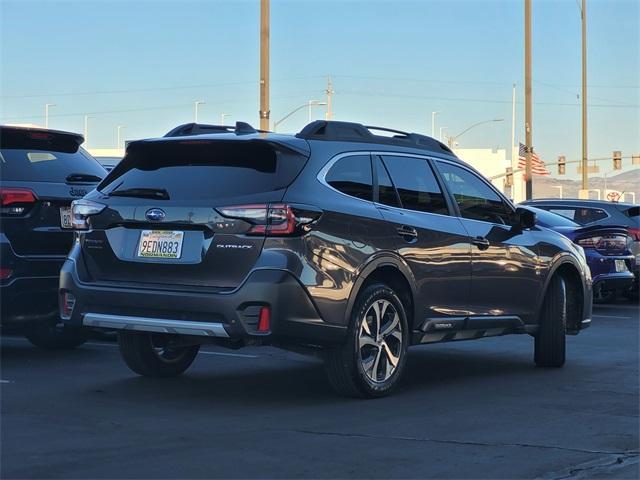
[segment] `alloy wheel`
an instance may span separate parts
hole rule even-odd
[[[367,310],[361,322],[358,340],[358,351],[360,363],[363,371],[370,380],[376,383],[386,382],[394,373],[399,365],[403,339],[402,326],[398,312],[389,300],[376,300]]]

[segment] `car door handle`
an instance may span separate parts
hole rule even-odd
[[[416,240],[417,240],[418,234],[417,230],[415,228],[408,226],[402,226],[397,229],[397,233],[407,241],[412,242]]]
[[[472,239],[472,243],[476,246],[481,250],[485,250],[489,248],[490,244],[489,240],[484,237],[478,236]]]

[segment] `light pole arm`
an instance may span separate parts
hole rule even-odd
[[[287,119],[294,114],[304,108],[308,108],[310,106],[317,106],[326,105],[326,103],[324,102],[308,102],[302,105],[301,105],[290,112],[285,116],[279,120],[274,122],[273,130],[276,131],[278,125],[285,121]]]
[[[476,123],[470,126],[457,135],[449,137],[449,147],[453,146],[454,141],[463,135],[470,130],[478,126],[489,123],[496,122],[500,122],[505,120],[503,119],[490,119],[492,120],[487,120]]]

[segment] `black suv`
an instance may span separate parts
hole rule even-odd
[[[592,296],[589,272],[580,248],[561,235],[535,225],[534,213],[517,209],[483,177],[457,158],[446,146],[429,137],[351,123],[314,121],[295,136],[258,132],[240,122],[232,133],[193,124],[174,129],[169,137],[131,142],[125,157],[90,195],[73,203],[73,221],[78,231],[77,241],[62,269],[60,283],[61,316],[70,324],[119,330],[120,351],[131,370],[146,376],[173,376],[188,369],[203,342],[233,347],[261,344],[322,350],[331,384],[342,394],[371,397],[385,394],[396,385],[404,369],[408,346],[526,332],[535,337],[535,363],[541,366],[561,367],[565,360],[565,333],[577,333],[590,324]]]
[[[92,190],[107,173],[93,158],[80,147],[84,137],[73,133],[43,129],[0,126],[0,285],[2,326],[22,330],[31,342],[43,348],[71,348],[84,342],[84,333],[79,329],[62,328],[58,314],[58,289],[59,271],[74,240],[71,222],[71,202]]]

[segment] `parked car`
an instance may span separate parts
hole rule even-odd
[[[79,148],[84,137],[73,133],[43,129],[0,126],[0,220],[0,286],[2,325],[19,328],[33,344],[43,348],[69,348],[81,344],[85,337],[80,329],[62,326],[58,314],[58,289],[59,271],[73,243],[71,200],[83,197],[106,175],[106,171],[89,155]]]
[[[535,337],[535,364],[544,367],[561,367],[565,362],[565,333],[575,334],[591,324],[591,277],[582,250],[561,234],[535,226],[535,214],[513,206],[492,184],[458,158],[442,143],[421,135],[345,122],[315,121],[296,135],[263,134],[240,122],[233,132],[191,135],[180,130],[178,136],[130,142],[125,157],[91,193],[73,204],[73,222],[79,237],[60,273],[61,316],[68,325],[118,329],[120,350],[127,365],[137,374],[163,377],[181,374],[190,366],[203,342],[234,348],[259,344],[322,351],[330,383],[342,394],[369,397],[382,396],[396,386],[404,371],[408,346],[526,332]]]
[[[640,206],[622,202],[611,202],[598,200],[566,199],[548,198],[550,199],[539,199],[523,202],[524,205],[531,205],[566,217],[583,226],[602,225],[622,226],[627,227],[631,243],[630,248],[635,258],[632,269],[635,275],[634,284],[625,292],[627,296],[637,299],[640,291]]]
[[[630,249],[630,241],[627,228],[623,226],[607,225],[582,226],[563,216],[531,206],[525,206],[525,208],[536,214],[536,221],[538,225],[552,229],[566,236],[584,249],[592,277],[594,302],[602,303],[609,302],[615,299],[620,291],[625,292],[634,284],[634,275],[632,271],[635,265],[635,258]]]

